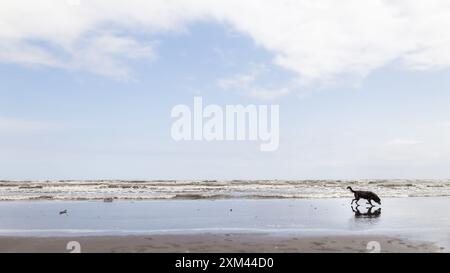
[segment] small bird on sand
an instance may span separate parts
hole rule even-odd
[[[66,214],[67,216],[67,208],[66,210],[60,211],[59,214],[60,215]]]

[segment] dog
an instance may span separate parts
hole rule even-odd
[[[351,203],[356,202],[357,205],[359,205],[358,202],[360,199],[366,199],[371,206],[374,206],[371,201],[374,201],[380,205],[381,205],[381,201],[379,197],[375,193],[368,191],[354,191],[350,186],[346,188],[348,189],[354,194],[354,198]]]

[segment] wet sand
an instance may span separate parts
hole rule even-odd
[[[314,253],[360,253],[377,251],[379,246],[379,252],[385,253],[400,252],[414,253],[419,252],[440,252],[441,248],[431,243],[410,241],[382,236],[335,236],[313,237],[289,236],[285,235],[279,236],[267,234],[233,234],[227,233],[225,234],[156,235],[146,236],[102,236],[80,237],[56,237],[51,238],[37,237],[0,237],[0,252],[39,253],[67,253],[72,251],[66,249],[68,242],[75,241],[80,243],[80,252],[85,253],[147,253],[203,253],[210,252],[215,253],[244,252],[263,252],[272,253],[277,252],[290,253],[299,253],[303,252]]]
[[[381,252],[448,252],[450,248],[450,216],[446,208],[450,206],[450,197],[423,197],[421,198],[383,198],[382,206],[369,209],[362,204],[357,209],[349,205],[350,199],[323,199],[191,200],[115,201],[111,203],[95,201],[22,201],[0,202],[0,252],[67,252],[66,245],[68,241],[77,241],[81,243],[83,252],[303,252],[367,252],[367,243],[371,241],[380,242]],[[62,210],[67,210],[67,214],[59,215]]]

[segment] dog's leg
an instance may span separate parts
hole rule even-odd
[[[370,198],[368,201],[368,203],[373,207],[375,206],[372,204]]]

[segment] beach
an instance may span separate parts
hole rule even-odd
[[[188,234],[182,235],[178,234],[164,235],[134,236],[92,236],[70,237],[0,237],[0,252],[29,253],[55,253],[70,252],[74,250],[66,245],[70,242],[80,242],[80,252],[85,253],[256,253],[363,253],[377,251],[369,242],[379,242],[380,252],[391,253],[398,253],[441,252],[441,248],[429,242],[411,241],[392,237],[374,236],[338,236],[304,237],[296,235],[252,234],[227,233],[225,234]]]
[[[403,197],[403,198],[382,198],[382,206],[368,210],[362,200],[358,209],[350,206],[351,198],[293,199],[226,199],[198,200],[156,200],[136,201],[126,200],[110,202],[96,201],[0,201],[0,252],[70,252],[66,247],[69,241],[79,241],[82,252],[263,252],[371,252],[379,246],[379,252],[448,252],[450,244],[450,218],[444,209],[450,205],[450,197]],[[67,215],[58,213],[67,209]]]

